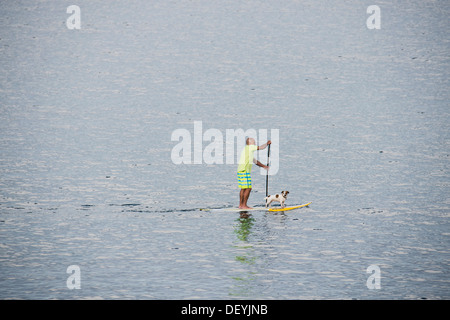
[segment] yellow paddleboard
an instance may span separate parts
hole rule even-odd
[[[305,204],[294,206],[281,208],[281,207],[268,208],[262,207],[257,207],[250,209],[229,208],[225,208],[219,209],[221,208],[210,209],[206,208],[204,209],[202,208],[198,210],[203,211],[233,211],[237,212],[258,211],[269,211],[273,212],[286,211],[295,209],[309,206],[312,202],[310,202]]]
[[[313,202],[310,202],[308,203],[296,206],[287,207],[281,208],[269,208],[268,211],[275,212],[282,211],[286,211],[295,209],[308,206]]]

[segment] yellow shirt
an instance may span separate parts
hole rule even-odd
[[[242,152],[241,152],[238,169],[236,170],[239,172],[251,172],[251,170],[253,163],[253,155],[254,151],[256,151],[258,147],[255,145],[246,145]]]

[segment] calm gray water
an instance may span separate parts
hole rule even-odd
[[[68,3],[45,1],[0,1],[0,257],[0,299],[450,299],[449,76],[449,6],[447,1],[194,1],[75,1],[81,10],[81,30],[69,30],[66,25]],[[256,211],[247,216],[218,210],[202,211],[198,209],[237,207],[238,193],[234,164],[173,164],[171,132],[185,128],[193,134],[194,121],[202,121],[203,129],[256,129],[279,129],[279,172],[269,178],[269,193],[290,190],[288,205],[313,201],[310,207],[278,214]],[[265,192],[265,177],[254,172],[250,205],[262,205]],[[368,30],[366,8],[375,3],[381,8],[381,30]],[[80,268],[80,289],[68,290],[66,269],[73,264]],[[381,289],[369,289],[367,267],[379,266]]]

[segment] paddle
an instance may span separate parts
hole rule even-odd
[[[266,198],[268,195],[268,175],[269,177],[268,172],[270,170],[267,170],[266,177]],[[269,166],[270,149],[270,143],[268,146],[267,166]]]

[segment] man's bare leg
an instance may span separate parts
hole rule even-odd
[[[246,189],[240,189],[240,195],[239,208],[243,208],[244,206],[244,200],[245,196],[244,198],[245,191],[244,190]]]
[[[248,201],[251,190],[251,188],[246,188],[248,189],[241,189],[240,194],[240,200],[241,200],[239,208],[242,209],[253,209],[247,205],[247,201]]]

